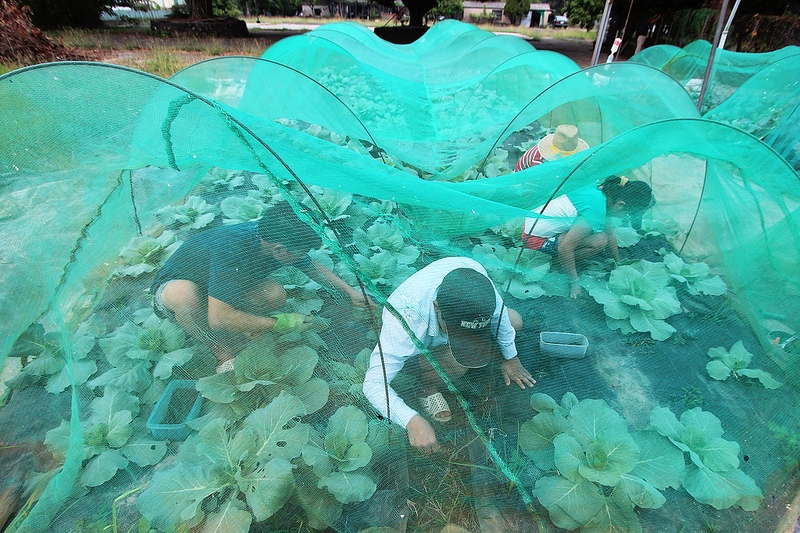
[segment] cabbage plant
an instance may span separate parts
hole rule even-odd
[[[339,520],[345,504],[366,500],[375,492],[376,486],[367,467],[372,457],[372,449],[368,442],[370,427],[363,412],[352,406],[343,406],[332,415],[326,425],[315,427],[301,420],[306,413],[305,402],[284,391],[265,406],[254,410],[238,424],[219,417],[203,424],[198,433],[190,435],[180,450],[174,467],[156,472],[149,486],[137,499],[137,507],[153,526],[164,531],[190,529],[204,521],[206,530],[247,532],[254,522],[263,522],[293,500],[306,514],[306,522],[320,530]],[[317,480],[317,484],[301,482],[309,476]]]
[[[78,385],[85,383],[98,369],[96,360],[91,353],[96,344],[96,340],[105,333],[105,326],[96,315],[92,315],[89,319],[80,324],[73,336],[71,344],[72,352],[71,356],[67,357],[61,347],[60,333],[56,331],[44,332],[42,328],[31,328],[31,333],[26,332],[20,339],[28,346],[26,362],[19,373],[5,383],[13,389],[21,389],[46,378],[45,390],[54,394],[62,392],[73,384]]]
[[[411,264],[419,257],[420,253],[417,247],[408,243],[401,229],[395,225],[386,222],[381,219],[377,220],[365,230],[361,228],[356,228],[353,233],[353,239],[356,246],[363,255],[367,256],[375,252],[385,251],[392,252],[397,261],[403,264]]]
[[[666,340],[677,330],[664,320],[682,311],[674,288],[669,286],[671,275],[663,263],[654,263],[644,260],[640,260],[628,265],[621,265],[612,271],[607,282],[598,279],[585,277],[581,279],[581,284],[597,302],[603,305],[608,326],[613,329],[620,329],[623,333],[648,332],[654,340]]]
[[[519,448],[546,474],[535,482],[534,495],[547,510],[554,525],[566,529],[580,529],[585,532],[642,531],[636,508],[659,508],[666,502],[663,490],[683,488],[698,502],[722,509],[737,505],[748,512],[756,510],[764,497],[753,480],[738,468],[740,448],[736,442],[723,439],[721,423],[714,415],[697,408],[684,412],[679,419],[668,409],[661,407],[651,410],[650,426],[639,431],[628,428],[626,421],[603,400],[578,400],[573,393],[566,393],[559,403],[546,394],[537,393],[531,396],[531,407],[539,413],[521,425],[518,437]]]
[[[128,321],[97,341],[112,367],[86,384],[93,388],[111,386],[130,392],[142,392],[153,384],[153,377],[163,380],[170,379],[175,366],[183,366],[194,357],[193,349],[186,346],[186,334],[177,324],[169,320],[160,319],[148,307],[134,314],[134,322]]]
[[[544,289],[537,284],[550,270],[550,259],[547,254],[532,250],[517,248],[506,248],[498,244],[482,244],[474,246],[472,256],[485,267],[489,276],[501,290],[505,290],[508,285],[508,293],[519,299],[529,299],[536,298],[545,294]]]
[[[230,196],[221,201],[220,208],[225,217],[222,222],[225,224],[235,224],[257,220],[263,217],[268,207],[258,196]]]
[[[183,227],[187,227],[191,229],[200,229],[205,227],[216,217],[216,207],[207,203],[201,197],[195,196],[189,196],[183,204],[178,206],[168,206],[163,208],[156,212],[156,216],[165,226],[176,229]]]
[[[711,275],[709,266],[704,262],[687,263],[673,252],[668,252],[663,258],[664,263],[672,278],[678,282],[685,285],[689,293],[693,295],[703,294],[713,296],[719,296],[723,294],[727,291],[727,287],[723,280],[717,275]]]
[[[688,458],[685,475],[681,483],[688,493],[699,502],[721,509],[737,506],[747,511],[756,511],[763,499],[763,494],[753,480],[738,468],[740,448],[739,444],[722,438],[723,430],[721,422],[716,416],[697,407],[684,412],[679,419],[668,409],[660,407],[651,411],[650,422],[655,431],[664,436]]]
[[[139,412],[139,398],[124,391],[107,386],[102,397],[95,398],[90,402],[90,417],[81,423],[84,447],[83,466],[78,480],[85,488],[98,486],[112,479],[120,469],[125,469],[131,461],[141,467],[154,465],[163,458],[167,450],[166,442],[146,438],[139,436],[133,437],[135,428],[140,436],[143,428],[134,426],[134,419]],[[47,432],[45,444],[49,451],[62,460],[66,455],[70,440],[70,422],[64,419],[60,426]]]
[[[531,406],[539,413],[520,427],[519,446],[547,474],[536,481],[534,495],[548,511],[550,518],[556,526],[566,529],[580,528],[584,531],[642,531],[636,508],[660,508],[666,500],[661,491],[669,487],[678,487],[683,469],[683,458],[680,452],[671,448],[668,443],[647,432],[630,432],[624,419],[602,400],[579,400],[571,393],[566,393],[560,404],[548,395],[537,393],[531,397]]]
[[[182,243],[172,231],[165,231],[157,237],[146,235],[136,236],[121,250],[119,254],[124,266],[118,267],[115,273],[120,276],[138,277],[142,274],[155,271]]]
[[[753,355],[745,349],[742,340],[735,343],[729,351],[722,347],[713,347],[708,350],[708,356],[712,359],[706,364],[706,369],[709,375],[716,380],[723,381],[732,376],[736,378],[744,377],[758,380],[767,389],[778,389],[782,384],[773,378],[771,374],[763,370],[747,368],[752,359]]]

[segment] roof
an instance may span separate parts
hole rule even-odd
[[[483,8],[484,6],[488,9],[504,9],[506,2],[491,2],[469,1],[464,1],[462,6],[466,9],[473,8]],[[549,3],[530,3],[530,11],[550,11],[551,9]]]

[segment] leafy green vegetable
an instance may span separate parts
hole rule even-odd
[[[156,216],[162,223],[168,227],[175,228],[187,227],[193,229],[201,229],[208,225],[216,217],[216,208],[208,204],[201,198],[197,196],[188,196],[183,204],[179,206],[168,206],[163,208],[156,212]]]
[[[399,254],[387,251],[380,251],[368,257],[361,254],[354,254],[354,259],[363,273],[377,285],[384,287],[390,292],[417,270],[403,262]],[[341,264],[337,265],[336,272],[341,278],[351,285],[357,285],[356,276]]]
[[[119,470],[127,467],[130,461],[140,466],[149,466],[158,463],[164,456],[167,450],[165,442],[142,438],[131,439],[134,432],[133,418],[139,413],[139,400],[131,394],[108,386],[104,392],[104,396],[96,398],[90,403],[90,417],[81,423],[84,445],[84,463],[79,480],[82,485],[88,487],[99,486],[113,478]],[[63,420],[60,426],[47,432],[45,444],[50,452],[57,457],[64,458],[71,438],[69,421]],[[143,428],[139,427],[137,432],[143,432]]]
[[[222,222],[225,224],[236,224],[260,219],[265,213],[268,207],[266,204],[257,197],[249,196],[230,196],[222,200],[220,204],[220,208],[225,217]]]
[[[565,529],[581,528],[585,531],[642,531],[635,507],[658,508],[666,501],[660,490],[678,483],[673,472],[682,472],[683,460],[680,452],[653,442],[649,435],[629,432],[625,420],[601,400],[579,400],[571,393],[565,394],[560,404],[547,395],[538,393],[531,397],[531,407],[539,413],[520,427],[519,446],[539,467],[550,474],[536,481],[534,494],[548,511],[554,524]]]
[[[716,380],[723,381],[732,375],[736,378],[744,377],[758,380],[767,389],[778,389],[782,384],[776,380],[767,371],[746,368],[751,362],[753,355],[745,349],[742,340],[735,343],[729,351],[720,346],[708,349],[708,355],[711,359],[706,366],[708,374]]]
[[[137,499],[137,505],[144,516],[156,527],[166,530],[203,517],[202,503],[213,494],[223,498],[222,508],[236,509],[225,520],[232,531],[249,527],[251,520],[262,521],[277,512],[290,498],[294,490],[293,467],[292,460],[299,456],[308,436],[310,427],[295,419],[305,413],[303,402],[284,392],[267,405],[250,413],[240,426],[231,426],[224,419],[218,418],[206,423],[198,433],[190,435],[181,451],[180,459],[173,468],[156,472],[150,485]]]
[[[619,226],[614,228],[615,236],[616,234],[617,244],[619,248],[625,248],[633,246],[641,240],[641,236],[639,232],[630,226]]]
[[[197,389],[206,398],[214,402],[228,405],[232,411],[231,418],[239,418],[258,406],[269,402],[285,392],[304,401],[306,414],[314,413],[327,403],[329,395],[329,386],[324,380],[312,376],[319,360],[316,352],[305,340],[317,336],[311,332],[285,334],[280,337],[267,333],[254,340],[237,355],[234,366],[234,371],[205,377],[198,380]]]
[[[508,289],[509,294],[519,299],[527,299],[536,298],[545,294],[544,290],[537,284],[548,272],[550,268],[550,257],[544,253],[527,249],[515,248],[507,249],[500,245],[481,244],[473,247],[473,257],[485,267],[490,277],[503,291],[511,280]]]
[[[115,272],[118,276],[125,276],[136,277],[142,274],[155,271],[182,243],[172,231],[165,231],[157,237],[145,235],[135,237],[120,251],[119,255],[124,265],[117,268]]]
[[[174,367],[184,365],[192,359],[194,354],[193,349],[184,347],[187,335],[175,322],[158,318],[149,308],[134,316],[136,320],[141,320],[140,326],[130,321],[125,323],[110,334],[97,340],[112,368],[87,383],[91,387],[113,386],[129,392],[141,392],[151,385],[153,377],[164,380],[171,378]]]
[[[699,262],[690,264],[685,262],[678,256],[671,251],[664,256],[664,263],[673,279],[686,285],[688,292],[693,295],[702,294],[713,296],[718,296],[724,294],[727,290],[727,286],[718,275],[710,276],[710,267],[705,263]]]
[[[353,233],[353,238],[356,246],[363,255],[367,256],[374,252],[386,251],[394,253],[397,260],[403,264],[409,264],[414,262],[419,256],[419,251],[416,246],[406,243],[405,239],[401,230],[397,226],[387,223],[379,219],[365,230],[360,228],[356,228]]]
[[[317,186],[312,186],[310,189],[311,193],[316,201],[330,220],[339,220],[349,218],[350,214],[345,213],[352,203],[352,194],[348,193],[342,193],[331,189],[327,189]],[[303,202],[310,207],[316,208],[314,202],[309,198]]]
[[[654,340],[667,340],[676,330],[664,320],[682,311],[674,289],[668,286],[671,277],[663,263],[653,263],[642,259],[630,265],[621,265],[612,271],[607,282],[591,278],[582,277],[581,284],[597,302],[603,305],[609,327],[613,329],[620,329],[623,333],[648,332]]]
[[[47,380],[44,388],[49,392],[55,394],[62,392],[73,382],[77,385],[85,383],[97,370],[97,362],[89,355],[96,344],[96,339],[105,333],[105,325],[93,314],[88,320],[80,324],[72,338],[72,358],[65,357],[60,342],[60,334],[56,332],[33,333],[26,338],[28,350],[27,363],[16,376],[6,382],[9,387],[19,389],[24,388],[46,376]]]
[[[658,407],[651,412],[650,422],[655,431],[668,438],[670,442],[690,458],[682,485],[698,502],[710,505],[717,509],[724,509],[736,505],[747,511],[753,511],[758,508],[764,495],[752,479],[738,468],[740,447],[736,442],[724,440],[721,436],[723,432],[721,422],[712,414],[698,407],[684,412],[679,421],[669,409]]]
[[[314,473],[318,478],[318,487],[327,489],[339,503],[345,504],[368,499],[377,490],[374,481],[362,470],[372,459],[372,450],[366,441],[369,431],[366,415],[354,406],[342,406],[330,418],[324,434],[312,434],[307,445],[303,449],[303,458],[306,464],[312,467]]]

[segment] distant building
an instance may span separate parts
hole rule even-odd
[[[478,17],[483,17],[484,13],[493,16],[493,23],[505,25],[510,24],[510,19],[504,14],[505,2],[493,2],[463,1],[464,11],[463,22],[471,22],[471,18]],[[529,14],[520,21],[520,26],[531,27],[546,27],[551,11],[549,3],[531,3]]]

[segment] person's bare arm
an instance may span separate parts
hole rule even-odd
[[[241,311],[226,303],[213,297],[208,296],[208,320],[209,326],[212,330],[216,330],[245,333],[251,336],[255,336],[259,335],[265,331],[273,328],[277,321],[273,318],[254,315]]]
[[[606,225],[604,231],[606,234],[608,240],[607,243],[607,250],[610,255],[614,260],[619,263],[620,259],[617,240],[614,228],[610,220]]]
[[[561,267],[569,277],[571,285],[570,290],[570,296],[574,298],[580,293],[581,289],[578,283],[579,279],[577,271],[575,254],[580,242],[592,233],[590,226],[583,220],[579,218],[569,231],[559,237],[558,248],[558,256]]]
[[[316,281],[326,280],[336,289],[347,295],[356,306],[366,306],[368,302],[361,291],[355,289],[349,285],[337,275],[325,267],[313,260],[311,268],[307,269],[306,274]]]

